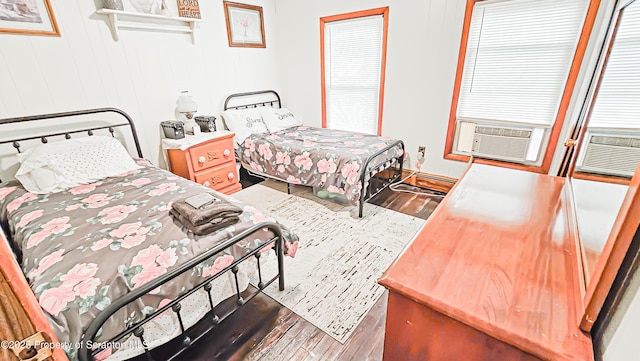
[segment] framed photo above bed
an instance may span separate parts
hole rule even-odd
[[[231,47],[243,47],[266,48],[262,7],[226,1],[224,1],[224,6],[229,45]]]
[[[49,0],[0,0],[0,33],[8,33],[38,35],[45,35],[60,36],[59,31],[51,5]]]

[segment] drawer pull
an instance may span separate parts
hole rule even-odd
[[[228,175],[228,179],[230,179],[230,180],[234,178],[234,176],[235,176],[233,172],[229,172]]]
[[[231,153],[232,152],[228,149],[225,149],[223,153],[225,157],[228,157]]]
[[[198,162],[202,164],[203,164],[208,161],[212,161],[220,158],[219,154],[217,150],[213,150],[215,151],[209,151],[206,153],[206,157],[203,155],[198,158]]]
[[[213,176],[208,180],[205,181],[201,184],[207,187],[211,187],[224,182],[222,177],[218,176]],[[231,179],[234,177],[233,171],[228,174],[228,178]]]

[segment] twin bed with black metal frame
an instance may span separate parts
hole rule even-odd
[[[305,126],[301,126],[270,133],[253,134],[242,143],[237,151],[237,157],[247,172],[260,176],[287,182],[289,192],[291,184],[302,184],[330,191],[334,190],[343,195],[351,196],[350,203],[358,205],[359,217],[363,217],[363,204],[391,184],[401,180],[405,150],[403,141],[390,138],[358,133]],[[271,90],[232,94],[224,101],[224,111],[265,107],[282,108],[281,99],[278,92]],[[295,157],[301,157],[300,167],[293,167],[293,171],[285,171],[284,163],[278,168],[274,165],[279,161],[250,150],[244,146],[254,148],[267,147],[260,150],[272,154],[277,154],[281,157],[288,157],[290,164]],[[306,178],[303,184],[297,176],[301,168],[310,163],[316,168],[309,170],[315,174]],[[321,161],[325,172],[319,171]],[[326,180],[333,175],[333,182]],[[326,171],[327,167],[333,167],[330,171]]]
[[[149,359],[154,359],[144,327],[168,315],[174,320],[182,346],[172,356],[162,355],[161,359],[175,359],[205,334],[192,335],[184,321],[185,309],[180,306],[197,292],[208,301],[209,310],[201,317],[208,322],[207,332],[277,279],[280,291],[284,289],[283,258],[291,242],[297,241],[297,237],[267,216],[247,205],[243,205],[242,221],[230,229],[225,229],[208,238],[190,236],[167,214],[170,201],[192,194],[211,190],[151,166],[141,159],[139,171],[53,194],[37,195],[27,192],[16,182],[0,183],[0,221],[25,275],[40,301],[52,328],[61,341],[81,342],[79,349],[70,351],[72,356],[84,361],[118,355],[113,345],[128,342],[141,347],[137,354],[145,353]],[[0,144],[11,144],[20,154],[23,142],[40,139],[45,144],[53,137],[71,138],[79,134],[93,135],[96,131],[107,130],[115,138],[116,128],[129,128],[138,157],[143,158],[133,120],[124,112],[113,107],[70,112],[1,119],[0,126],[55,118],[58,129],[64,120],[77,117],[113,114],[126,120],[115,124],[101,125],[1,140]],[[215,314],[215,289],[223,282],[229,283],[237,307],[225,314]],[[257,290],[248,294],[239,285],[239,268],[246,269],[245,260],[255,264]],[[265,280],[260,260],[272,246],[277,258],[277,275]],[[100,283],[100,273],[110,266],[118,273],[107,276],[125,283],[126,287]],[[133,308],[136,316],[124,322],[127,326],[114,328],[114,315],[126,311],[127,315]],[[42,295],[51,290],[61,291],[57,295],[72,295],[62,307],[59,298],[52,303]],[[141,275],[149,261],[152,270],[163,269],[161,276],[143,280]],[[103,214],[114,216],[113,207],[122,210],[124,204],[131,219],[116,217],[106,221]],[[123,190],[116,196],[110,190],[131,189],[132,196],[148,198],[131,200]],[[77,330],[67,330],[76,318],[90,321],[85,324],[72,324]],[[100,259],[109,259],[117,264],[101,264]],[[123,256],[115,251],[138,251]],[[129,269],[121,264],[132,258]],[[146,264],[137,261],[143,256],[147,258]],[[64,339],[75,332],[76,338]],[[103,213],[109,201],[110,211]],[[65,270],[61,264],[70,261]],[[78,311],[64,318],[65,313]],[[88,228],[87,223],[92,223],[95,228]],[[128,233],[134,227],[138,233]],[[161,179],[155,184],[154,175]],[[157,252],[149,259],[150,251]],[[59,254],[53,261],[52,254]]]

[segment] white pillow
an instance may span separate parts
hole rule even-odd
[[[241,144],[248,137],[253,134],[269,132],[258,109],[254,108],[250,108],[248,109],[233,109],[227,110],[222,113],[222,116],[229,130],[235,133],[235,139],[237,144]]]
[[[302,125],[301,119],[297,117],[287,108],[283,108],[277,109],[270,107],[261,107],[260,110],[263,119],[266,125],[270,132],[275,132],[296,126]]]
[[[122,144],[115,138],[108,136],[92,136],[43,144],[18,155],[18,159],[21,165],[15,176],[22,184],[27,191],[39,194],[58,192],[77,185],[90,183],[108,177],[120,174],[140,168],[131,157]]]

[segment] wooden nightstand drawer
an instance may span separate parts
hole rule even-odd
[[[222,139],[218,141],[214,141],[194,147],[189,150],[190,159],[194,172],[213,167],[231,160],[235,160],[235,156],[232,142],[227,139]]]
[[[217,190],[227,187],[238,182],[237,168],[235,162],[234,162],[200,172],[195,174],[195,181],[198,183],[210,188]]]
[[[178,145],[183,142],[193,145],[183,150],[179,149],[167,149],[168,160],[173,173],[226,194],[232,193],[241,189],[236,167],[233,138],[235,133],[221,131],[209,134],[204,134],[197,138],[185,138],[177,141]],[[202,137],[212,137],[207,139]]]

